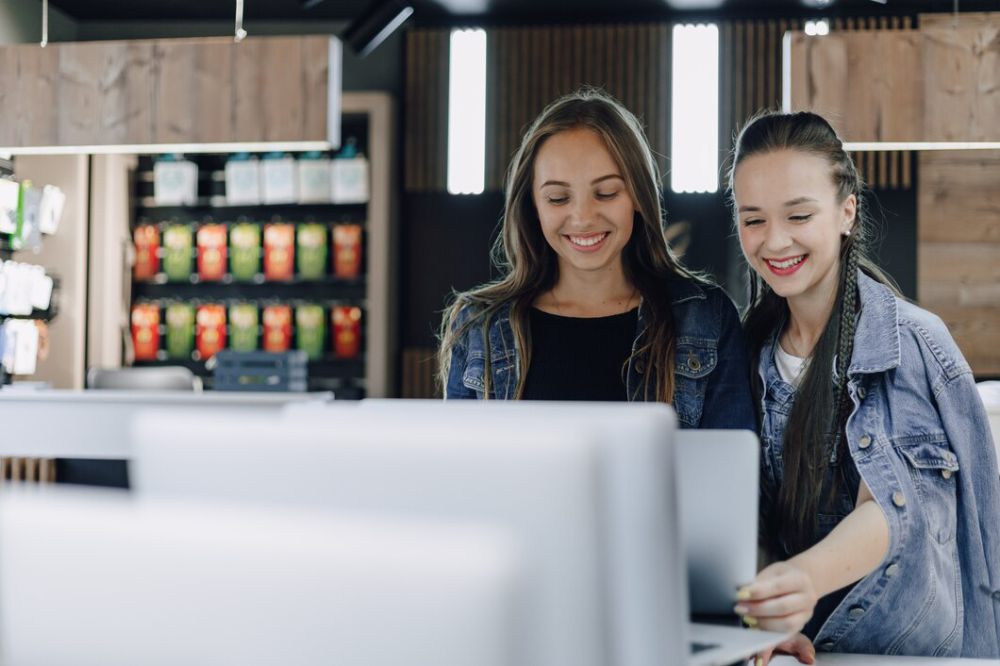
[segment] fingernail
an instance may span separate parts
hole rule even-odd
[[[763,657],[758,655],[755,659],[755,666],[763,666]]]
[[[754,617],[750,615],[744,615],[742,619],[745,625],[752,628],[758,626],[758,620]]]
[[[744,615],[748,613],[749,609],[746,605],[739,604],[734,607],[734,612],[738,615]]]
[[[742,601],[749,600],[751,597],[750,591],[748,587],[741,587],[737,592],[737,600]]]

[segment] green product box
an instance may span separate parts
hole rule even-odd
[[[261,245],[261,228],[259,224],[241,223],[232,227],[230,231],[230,268],[233,279],[243,281],[251,281],[260,271]]]
[[[258,347],[258,324],[259,318],[257,305],[252,304],[235,304],[230,307],[229,318],[229,348],[234,351],[256,351]]]
[[[193,271],[193,231],[190,225],[182,224],[172,224],[166,228],[163,237],[164,254],[163,259],[163,269],[169,281],[188,281]]]
[[[309,279],[322,279],[326,277],[327,258],[328,254],[327,239],[327,227],[321,224],[303,224],[298,227],[297,238],[297,252],[300,278]]]
[[[171,303],[166,308],[166,321],[167,325],[166,338],[166,345],[168,357],[172,359],[190,359],[194,347],[195,327],[195,313],[193,305],[186,303]]]
[[[308,304],[297,307],[295,315],[296,323],[296,344],[298,349],[305,351],[310,360],[317,360],[322,357],[325,346],[325,315],[322,306],[314,304]]]

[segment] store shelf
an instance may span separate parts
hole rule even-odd
[[[345,280],[331,278],[324,280],[296,280],[285,282],[267,282],[259,283],[230,281],[214,282],[205,281],[195,282],[133,282],[133,300],[190,300],[211,301],[249,300],[266,301],[309,301],[313,302],[348,301],[360,303],[366,296],[365,279]]]
[[[309,391],[334,391],[339,399],[359,399],[365,397],[366,388],[364,360],[356,359],[347,360],[332,358],[308,362],[309,378],[308,387]],[[208,390],[212,388],[213,371],[210,367],[210,362],[179,359],[165,359],[152,361],[136,361],[133,367],[185,367],[201,378]]]
[[[153,206],[151,196],[142,196],[137,199],[136,219],[141,222],[164,222],[193,220],[199,222],[206,218],[210,218],[221,223],[251,220],[260,223],[267,223],[274,219],[279,219],[284,222],[321,222],[333,224],[344,223],[357,223],[364,224],[367,218],[367,204],[263,204],[247,206],[212,205],[214,197],[200,197],[195,205],[187,206]]]

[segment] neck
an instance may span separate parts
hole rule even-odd
[[[790,319],[781,339],[782,344],[786,351],[796,356],[810,357],[830,318],[837,299],[839,270],[831,270],[832,280],[825,280],[808,292],[788,299]]]
[[[536,299],[535,306],[544,311],[565,316],[586,317],[607,316],[624,312],[638,305],[639,295],[634,285],[627,279],[620,262],[601,271],[585,271],[565,270],[560,266],[559,278],[553,288]]]

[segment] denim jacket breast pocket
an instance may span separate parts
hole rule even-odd
[[[495,398],[508,399],[513,397],[512,377],[517,354],[512,350],[504,354],[494,354],[491,358],[493,380],[489,398]],[[462,380],[466,387],[476,392],[478,398],[483,399],[486,388],[485,374],[486,360],[484,351],[475,350],[468,353],[466,365]]]
[[[678,338],[675,354],[674,375],[676,380],[673,406],[682,425],[692,428],[697,428],[701,420],[707,382],[718,361],[717,344],[716,340],[686,337]]]
[[[921,512],[925,521],[928,534],[934,536],[939,543],[946,544],[955,539],[957,524],[957,504],[956,475],[960,472],[957,458],[951,450],[943,433],[898,438],[893,443],[904,460],[918,495]]]

